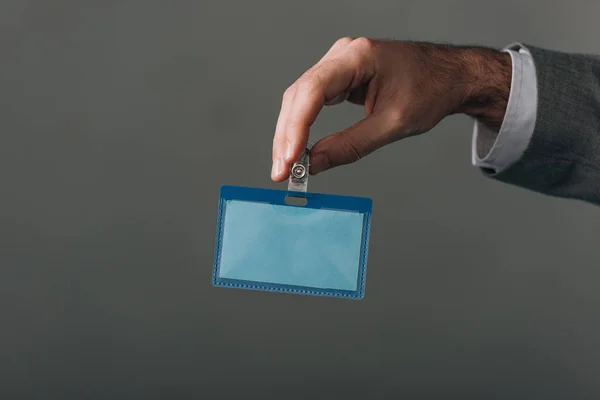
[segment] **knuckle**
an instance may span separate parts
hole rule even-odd
[[[418,125],[419,125],[415,119],[414,111],[409,109],[396,108],[388,111],[388,122],[392,132],[401,133],[403,137],[406,137],[415,135],[419,132]]]
[[[293,100],[296,93],[298,84],[294,83],[285,90],[283,94],[282,101],[283,104],[287,104],[289,103]]]
[[[349,45],[354,39],[350,37],[342,37],[335,42],[334,47],[340,47]]]
[[[306,122],[303,118],[298,115],[292,114],[289,118],[286,125],[289,130],[292,131],[299,129],[305,129],[306,127]]]
[[[362,54],[366,54],[371,53],[374,49],[375,45],[373,40],[365,37],[361,37],[352,41],[350,45],[352,48]]]
[[[406,118],[406,114],[404,110],[400,108],[393,108],[388,111],[388,117],[391,124],[396,127],[401,126],[405,123]]]
[[[299,80],[298,85],[297,91],[304,96],[319,96],[323,89],[321,80],[317,73],[311,73],[305,75]]]
[[[290,117],[290,119],[287,124],[288,129],[294,130],[299,128],[302,127],[302,124],[301,120],[296,117]]]

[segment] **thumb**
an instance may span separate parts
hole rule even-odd
[[[310,160],[311,166],[310,172],[314,175],[337,166],[343,165],[355,162],[383,146],[394,141],[395,131],[393,124],[387,121],[383,115],[370,114],[372,115],[360,121],[345,130],[326,137],[317,142],[311,150],[311,156]]]

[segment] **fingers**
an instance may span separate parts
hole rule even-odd
[[[351,37],[344,37],[337,40],[324,56],[323,56],[319,62],[329,59],[344,52],[347,48],[355,39]]]
[[[321,61],[302,76],[285,92],[276,128],[273,144],[273,166],[271,175],[273,180],[280,181],[287,178],[290,164],[296,160],[306,146],[308,139],[310,127],[325,104],[334,104],[345,100],[353,89],[365,83],[373,74],[369,64],[370,41],[366,40],[345,38],[339,41]]]
[[[283,161],[286,157],[286,153],[291,148],[290,144],[282,133],[282,129],[286,122],[291,109],[292,102],[295,96],[295,87],[290,87],[284,94],[281,108],[276,127],[276,131],[273,142],[272,167],[271,175],[274,180],[278,181],[286,179],[287,171]]]
[[[289,165],[298,158],[302,150],[306,147],[310,128],[328,98],[333,98],[346,90],[354,78],[354,68],[346,62],[337,61],[326,61],[314,67],[306,73],[285,92],[279,119],[277,124],[273,146],[273,165],[272,178],[277,181],[287,178]]]
[[[316,143],[311,150],[311,167],[310,172],[314,175],[334,167],[355,162],[383,146],[393,141],[398,128],[391,119],[382,114],[374,114],[367,118],[362,120],[345,130],[325,138]]]

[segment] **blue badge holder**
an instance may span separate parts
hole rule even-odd
[[[372,200],[367,198],[305,192],[308,176],[308,151],[292,168],[287,191],[224,185],[220,190],[214,263],[212,280],[213,286],[354,299],[362,299],[364,295]],[[290,204],[290,199],[301,199],[303,204]]]

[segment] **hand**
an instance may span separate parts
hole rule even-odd
[[[481,120],[492,128],[498,129],[503,119],[510,90],[512,68],[509,54],[486,48],[462,47],[424,43],[344,38],[337,41],[322,59],[285,91],[274,137],[272,180],[281,181],[287,178],[290,166],[300,155],[307,144],[310,128],[323,106],[337,104],[347,100],[364,106],[366,118],[346,129],[320,140],[311,150],[311,173],[315,174],[330,168],[356,161],[386,144],[430,130],[446,116],[457,113],[465,113]]]

